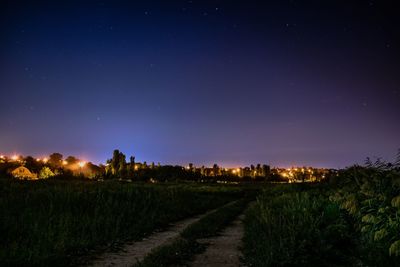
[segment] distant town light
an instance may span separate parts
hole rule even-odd
[[[63,165],[67,165],[69,163],[65,160],[63,160],[62,163]]]
[[[20,158],[19,157],[18,155],[14,155],[10,158],[14,161],[16,161]]]
[[[6,157],[4,155],[0,155],[0,158],[3,159]]]
[[[86,164],[86,162],[82,161],[78,163],[79,167],[81,167],[81,168],[85,166]]]
[[[45,159],[44,157],[42,161],[45,163],[47,163],[49,159],[45,157]]]

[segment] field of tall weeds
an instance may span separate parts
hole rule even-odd
[[[240,190],[218,187],[182,185],[171,185],[165,186],[130,184],[114,182],[107,182],[37,181],[33,182],[4,180],[0,180],[0,262],[2,266],[66,265],[76,258],[92,249],[111,245],[116,242],[139,239],[157,229],[164,227],[169,223],[219,206],[236,198]]]
[[[321,184],[282,185],[278,187],[265,189],[256,202],[247,212],[245,222],[244,257],[246,264],[252,266],[400,266],[400,159],[395,164],[378,161],[371,163],[368,159],[365,166],[354,166],[340,171],[337,176],[331,177],[329,183]]]

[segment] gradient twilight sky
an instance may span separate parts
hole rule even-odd
[[[361,162],[368,156],[381,156],[391,161],[400,145],[400,11],[394,1],[199,1],[13,1],[0,3],[0,153],[41,156],[60,151],[64,156],[73,155],[95,162],[103,162],[112,155],[112,150],[117,148],[141,161],[183,165],[192,162],[197,165],[218,163],[223,166],[247,165],[253,163],[266,163],[275,166],[306,165],[333,167],[342,167]]]

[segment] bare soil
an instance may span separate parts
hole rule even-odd
[[[242,222],[244,215],[242,214],[232,222],[232,224],[225,229],[219,236],[214,237],[205,239],[197,240],[200,244],[201,243],[208,245],[206,251],[202,254],[200,254],[195,257],[193,262],[188,265],[194,267],[205,267],[203,266],[212,267],[237,267],[242,265],[240,259],[242,255],[240,251],[240,247],[242,243],[242,238],[244,232]]]
[[[90,266],[99,266],[103,267],[108,266],[119,266],[123,267],[127,266],[131,266],[141,260],[154,249],[159,246],[163,245],[168,244],[178,237],[181,231],[191,224],[196,222],[205,216],[215,211],[215,209],[204,214],[196,216],[173,223],[170,227],[163,231],[156,232],[140,241],[125,243],[120,250],[116,252],[110,251],[98,256],[87,265]]]

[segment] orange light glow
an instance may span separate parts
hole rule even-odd
[[[15,161],[19,159],[19,156],[18,155],[14,155],[10,158],[14,161]]]
[[[79,167],[81,167],[81,168],[85,166],[86,164],[87,163],[82,161],[78,163]]]
[[[63,165],[67,165],[69,163],[65,160],[63,160],[62,163]]]
[[[45,163],[47,163],[49,159],[45,157],[46,158],[44,158],[41,160]]]

